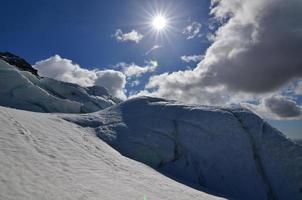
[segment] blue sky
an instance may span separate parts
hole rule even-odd
[[[222,76],[216,82],[229,89],[223,91],[216,87],[216,83],[211,85],[211,93],[208,94],[209,89],[205,90],[208,85],[203,85],[203,80],[196,83],[186,83],[195,79],[194,74],[199,74],[203,70],[186,71],[190,68],[207,68],[204,66],[196,67],[200,60],[189,62],[182,61],[180,56],[204,56],[207,49],[213,45],[213,52],[220,52],[231,45],[218,49],[219,42],[222,37],[218,37],[217,42],[210,41],[208,37],[220,26],[228,25],[226,19],[231,17],[221,11],[209,16],[211,2],[207,0],[167,0],[163,1],[141,0],[124,0],[96,1],[65,0],[57,1],[35,0],[21,1],[12,0],[8,1],[1,1],[0,15],[1,19],[0,24],[0,51],[9,51],[23,57],[32,64],[45,60],[55,55],[59,55],[61,60],[65,58],[77,64],[82,68],[91,70],[95,69],[102,70],[110,69],[115,70],[129,69],[130,63],[142,67],[148,67],[148,61],[156,61],[158,65],[155,70],[150,70],[134,78],[126,76],[126,85],[122,88],[127,95],[143,91],[143,94],[151,94],[168,98],[173,98],[190,103],[211,104],[222,104],[221,99],[230,103],[243,103],[260,113],[270,111],[270,122],[292,137],[301,137],[300,131],[302,127],[301,114],[301,96],[293,91],[287,92],[288,88],[298,87],[300,75],[290,74],[295,80],[279,77],[280,81],[270,80],[262,83],[270,82],[264,90],[257,88],[257,80],[251,87],[249,82],[245,81],[233,83],[229,77]],[[160,11],[167,19],[168,27],[157,34],[155,28],[149,23]],[[116,31],[119,30],[124,34],[134,31],[143,36],[138,42],[132,41],[118,41]],[[237,65],[224,65],[229,62],[221,62],[223,67],[210,65],[209,69],[215,69],[213,74],[220,74],[222,69],[227,70],[221,73],[226,74],[233,69],[237,69]],[[185,29],[194,24],[200,29],[195,37],[188,39],[189,35],[185,33]],[[146,52],[156,45],[161,47],[146,55]],[[161,75],[166,72],[171,73],[181,70],[181,72],[174,75]],[[228,6],[226,3],[217,7],[222,11]],[[186,79],[181,77],[190,77],[180,86],[176,84]],[[225,18],[221,21],[217,20],[222,12]],[[296,37],[292,37],[295,44],[300,44]],[[238,69],[239,77],[246,71]],[[234,18],[241,15],[239,11],[233,14]],[[277,15],[287,20],[289,16]],[[294,51],[299,52],[301,47],[297,46]],[[205,60],[210,60],[211,51]],[[140,82],[132,85],[134,79]],[[187,87],[189,92],[180,90]],[[273,40],[278,45],[281,40]],[[173,91],[181,91],[179,96]],[[291,52],[292,48],[288,47],[287,52]],[[262,65],[255,61],[255,66]],[[223,32],[219,35],[229,36]],[[292,27],[298,26],[292,22]],[[148,79],[154,77],[153,82]],[[277,71],[283,69],[276,67]],[[213,95],[213,90],[218,91]],[[213,18],[217,19],[213,24]],[[276,27],[272,25],[271,30]],[[193,26],[191,31],[195,31]],[[267,95],[262,98],[262,94]],[[296,74],[301,72],[297,70]]]
[[[1,20],[1,30],[0,34],[1,38],[1,50],[11,51],[25,58],[32,63],[49,57],[55,54],[68,58],[81,65],[87,67],[106,67],[121,62],[128,62],[143,63],[145,59],[155,58],[161,61],[165,67],[183,65],[178,58],[188,52],[201,54],[199,53],[206,48],[208,44],[197,40],[187,41],[185,37],[181,32],[183,28],[189,24],[189,19],[201,22],[207,20],[209,5],[208,1],[193,0],[175,1],[163,1],[153,2],[148,0],[142,1],[123,1],[119,0],[105,1],[92,0],[88,2],[84,1],[65,0],[61,1],[12,1],[1,1],[1,18],[6,20]],[[172,3],[171,15],[176,15],[176,13],[183,13],[176,19],[175,28],[176,30],[169,35],[171,42],[150,36],[138,44],[132,43],[118,43],[112,35],[118,29],[128,32],[134,29],[144,33],[145,29],[151,28],[144,25],[149,20],[146,16],[146,12],[150,12],[156,6],[160,8],[170,6]],[[155,54],[146,57],[143,54],[154,45],[159,44],[164,46],[157,55]],[[151,9],[147,10],[148,5]],[[169,69],[161,69],[164,71]]]

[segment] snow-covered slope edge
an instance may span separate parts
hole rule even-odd
[[[0,59],[0,105],[4,106],[39,112],[52,112],[75,113],[84,113],[97,111],[108,107],[120,101],[117,98],[111,97],[105,88],[96,86],[87,88],[85,88],[75,84],[67,83],[48,78],[43,78],[35,75],[27,71],[22,71]]]
[[[148,200],[184,200],[219,199],[219,198],[190,188],[176,182],[164,176],[143,164],[127,158],[121,155],[93,134],[87,129],[83,129],[75,124],[66,121],[53,114],[38,113],[0,107],[0,199],[11,200],[30,200],[50,199],[55,200],[68,199],[72,200],[79,199],[112,200],[122,199],[125,200],[143,200],[145,195]]]
[[[63,116],[66,120],[74,122],[82,127],[93,128],[97,136],[119,151],[124,155],[147,164],[167,175],[188,184],[200,186],[230,197],[238,199],[302,199],[302,147],[290,141],[277,130],[273,128],[259,117],[247,110],[239,109],[231,109],[215,107],[191,106],[161,99],[145,97],[129,100],[96,113],[77,116]]]

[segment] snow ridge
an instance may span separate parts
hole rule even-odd
[[[142,162],[154,168],[164,174],[176,180],[191,186],[200,190],[213,192],[213,194],[238,199],[301,199],[302,177],[302,147],[288,140],[285,136],[265,122],[259,117],[245,109],[201,106],[195,105],[186,105],[162,99],[147,97],[140,97],[129,100],[96,113],[78,116],[63,116],[64,119],[93,130],[97,136],[124,155],[131,158]]]

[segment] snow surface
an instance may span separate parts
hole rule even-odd
[[[186,184],[201,190],[207,189],[231,198],[240,199],[302,199],[302,147],[289,140],[281,133],[250,111],[238,108],[226,108],[182,105],[176,102],[147,97],[141,97],[129,100],[96,113],[83,115],[63,116],[66,120],[71,121],[83,127],[91,128],[95,131],[96,135],[124,155],[147,164],[158,170],[164,174]]]
[[[10,107],[32,111],[41,112],[51,112],[74,113],[85,113],[97,111],[109,107],[121,101],[116,98],[110,96],[105,88],[96,86],[88,88],[85,88],[75,84],[67,83],[48,78],[43,78],[36,76],[29,72],[19,70],[15,67],[1,60],[0,61],[0,105]]]
[[[209,107],[194,105],[186,105],[157,98],[143,97],[128,100],[122,103],[117,99],[110,96],[105,88],[99,87],[84,88],[77,85],[39,77],[28,72],[20,71],[0,59],[0,105],[4,106],[33,111],[31,112],[0,107],[0,199],[117,199],[130,200],[143,199],[145,194],[149,200],[215,199],[219,196],[235,199],[302,199],[302,146],[289,140],[281,133],[250,111],[238,108]],[[42,112],[83,113],[101,110],[100,112],[86,114],[61,114],[35,113]]]
[[[13,109],[9,108],[0,107],[0,199],[10,200],[21,199],[27,200],[54,199],[87,199],[110,200],[143,200],[145,195],[148,200],[181,200],[220,199],[220,198],[198,191],[174,181],[168,178],[149,167],[143,164],[127,158],[123,156],[97,137],[88,129],[84,129],[73,123],[68,122],[55,114],[38,113]]]

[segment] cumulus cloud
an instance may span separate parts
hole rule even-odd
[[[138,43],[143,39],[143,35],[137,31],[136,30],[132,30],[132,31],[127,33],[123,33],[121,29],[117,29],[114,35],[114,37],[115,37],[117,41],[124,42],[131,41],[137,43]]]
[[[121,68],[122,72],[128,77],[130,78],[133,77],[139,77],[144,74],[152,72],[156,70],[158,66],[158,62],[153,60],[149,61],[146,61],[146,65],[144,66],[139,66],[133,63],[131,64],[124,63],[120,63],[116,66],[120,68]]]
[[[201,72],[201,68],[208,67],[205,73],[209,78],[202,80],[207,84],[223,84],[233,90],[258,93],[270,91],[278,88],[292,79],[302,75],[302,58],[298,56],[302,53],[302,25],[300,22],[302,19],[300,12],[302,8],[302,2],[298,0],[283,1],[281,0],[269,0],[265,1],[261,0],[250,1],[246,0],[233,2],[224,0],[219,1],[215,0],[219,4],[210,11],[215,15],[216,19],[221,20],[226,18],[230,18],[216,33],[214,42],[208,50],[205,57],[206,63],[201,64],[197,69]]]
[[[188,56],[184,55],[185,56],[181,56],[181,60],[184,62],[188,63],[193,62],[198,62],[202,60],[203,58],[203,56],[201,55],[192,55]]]
[[[280,96],[277,96],[265,99],[264,100],[264,105],[273,113],[281,117],[297,117],[301,116],[302,110],[300,106],[296,104],[296,102],[288,98],[287,98]]]
[[[95,73],[92,71],[85,69],[81,68],[78,64],[72,62],[71,60],[62,58],[58,55],[56,55],[41,61],[36,62],[34,66],[38,71],[39,75],[51,78],[58,80],[67,82],[74,83],[84,86],[89,86],[93,85],[93,81],[96,77]]]
[[[184,28],[182,33],[188,38],[186,39],[192,39],[196,37],[199,37],[200,36],[199,32],[200,33],[202,25],[198,22],[195,21],[191,23],[191,24]]]
[[[124,90],[126,83],[126,79],[124,74],[118,71],[112,70],[103,70],[101,71],[97,71],[95,72],[97,77],[95,80],[94,84],[100,86],[102,86],[108,89],[109,93],[113,95],[122,99],[126,99],[126,95],[124,94]]]
[[[98,69],[91,70],[83,69],[77,64],[68,59],[62,58],[58,55],[56,55],[49,58],[35,63],[34,67],[38,70],[39,75],[47,77],[66,82],[75,83],[85,87],[90,86],[97,85],[101,86],[106,87],[111,95],[124,99],[126,98],[124,91],[125,86],[126,82],[126,76],[122,73],[118,71],[110,70],[96,70]]]
[[[161,45],[154,45],[153,47],[148,50],[145,54],[145,55],[149,55],[149,54],[157,49],[164,47]]]
[[[163,74],[151,77],[142,94],[149,94],[155,96],[160,96],[172,99],[177,99],[181,101],[208,104],[223,104],[234,103],[241,99],[247,101],[259,96],[276,91],[293,79],[302,77],[302,17],[301,13],[302,7],[302,1],[298,0],[283,1],[281,0],[212,0],[212,4],[211,13],[214,19],[221,24],[214,34],[213,42],[207,50],[204,57],[195,69]]]
[[[250,104],[243,104],[243,105],[261,115],[262,116],[269,118],[280,119],[297,119],[302,118],[302,107],[299,105],[292,99],[291,98],[279,95],[275,95],[275,96],[266,97],[261,100],[260,104],[256,105]]]

